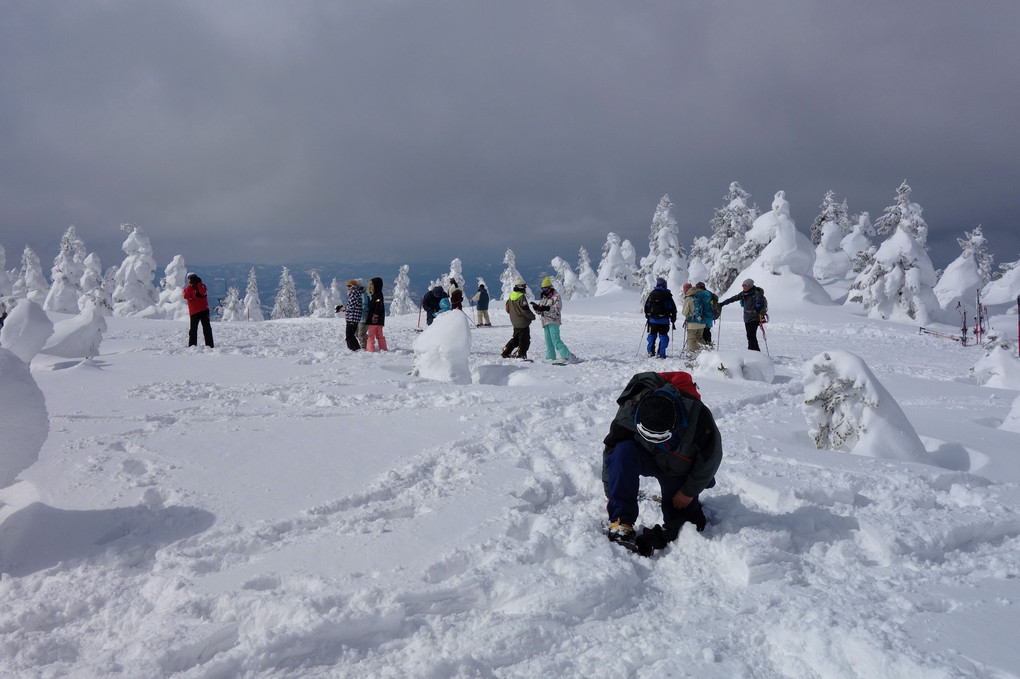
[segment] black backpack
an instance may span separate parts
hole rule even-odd
[[[710,309],[714,320],[718,320],[720,318],[722,311],[722,307],[719,303],[719,298],[714,292],[710,292],[711,297],[710,304]]]
[[[645,307],[646,315],[650,318],[662,319],[670,316],[666,306],[667,297],[665,291],[658,289],[653,289],[647,299]]]

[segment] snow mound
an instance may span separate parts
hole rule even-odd
[[[471,344],[471,335],[467,316],[460,312],[449,311],[438,315],[435,319],[414,342],[414,374],[428,379],[459,384],[471,384],[471,374],[469,359]]]
[[[995,346],[987,352],[985,356],[978,361],[972,370],[977,384],[990,387],[1009,389],[1020,389],[1020,361],[1011,350],[1001,346]]]
[[[805,364],[803,372],[805,391],[803,410],[809,426],[809,432],[818,448],[839,450],[872,457],[904,461],[927,462],[927,453],[915,430],[889,392],[885,389],[860,357],[847,351],[824,351]]]
[[[44,396],[32,376],[26,363],[11,351],[0,347],[0,431],[3,437],[3,446],[0,450],[0,488],[10,485],[19,474],[37,461],[39,452],[48,434],[49,423]]]
[[[27,364],[31,362],[32,358],[41,350],[54,330],[53,323],[39,304],[30,300],[25,299],[20,301],[9,314],[0,332],[0,345],[10,351]]]
[[[53,334],[41,350],[41,353],[68,358],[90,358],[98,355],[100,345],[107,327],[107,322],[104,316],[95,306],[90,304],[76,316],[56,323],[53,327]]]
[[[1014,400],[1014,401],[1010,412],[1000,426],[1000,429],[1016,432],[1020,432],[1020,396]]]
[[[762,382],[770,384],[775,380],[775,366],[771,359],[760,352],[748,350],[739,351],[704,351],[698,356],[696,369],[696,373],[700,376],[723,376],[730,379]]]

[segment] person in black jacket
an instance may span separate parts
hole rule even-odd
[[[370,298],[366,317],[367,333],[365,345],[365,351],[374,352],[378,350],[387,351],[387,346],[383,331],[386,312],[383,291],[383,282],[381,278],[377,277],[371,279],[368,286],[368,291]]]
[[[645,300],[644,313],[646,318],[647,340],[647,354],[649,358],[657,356],[662,359],[666,358],[666,350],[670,341],[669,333],[671,328],[674,329],[678,310],[671,292],[667,287],[665,279],[660,277],[656,281],[656,285]],[[656,341],[658,337],[658,352],[656,355]]]
[[[719,302],[720,307],[739,300],[743,312],[748,350],[761,351],[756,336],[764,314],[766,313],[767,307],[763,289],[754,285],[754,280],[749,278],[742,282],[742,291],[733,296]]]
[[[423,297],[421,301],[421,307],[426,313],[426,319],[427,325],[431,325],[436,315],[440,310],[440,300],[444,298],[449,298],[446,292],[439,284],[427,292]]]
[[[618,398],[618,411],[603,442],[603,478],[610,524],[608,538],[646,556],[676,538],[685,522],[694,523],[700,533],[704,529],[707,521],[699,499],[700,492],[715,485],[715,476],[722,459],[721,437],[711,412],[702,402],[690,375],[684,372],[645,372],[634,375]],[[639,514],[638,497],[641,476],[654,477],[659,481],[664,525],[646,529],[639,536],[634,527]]]

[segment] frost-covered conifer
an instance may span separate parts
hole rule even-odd
[[[739,273],[756,257],[757,253],[738,254],[747,233],[759,215],[757,208],[748,206],[750,195],[736,182],[732,182],[728,193],[725,197],[728,204],[716,210],[711,222],[713,233],[710,239],[705,253],[697,253],[704,263],[710,266],[710,273],[706,283],[709,290],[727,290]]]
[[[921,216],[921,207],[909,200],[910,190],[904,181],[897,193],[897,204],[885,210],[880,230],[891,234],[875,253],[873,263],[858,274],[851,286],[846,305],[860,305],[871,317],[916,322],[924,324],[939,320],[941,308],[933,290],[937,282],[934,268],[924,246],[928,228]],[[896,216],[901,221],[893,224]]]
[[[500,276],[501,288],[501,299],[508,300],[510,295],[513,291],[513,289],[516,279],[521,277],[516,267],[516,259],[512,250],[508,249],[505,254],[503,262],[506,266],[503,272]]]
[[[810,234],[812,244],[816,246],[820,244],[825,223],[837,223],[840,233],[840,238],[850,232],[851,226],[846,201],[836,202],[835,191],[829,190],[823,198],[823,203],[819,206],[821,211],[812,224]]]
[[[237,287],[229,286],[226,296],[220,306],[221,314],[221,320],[227,322],[245,321],[246,317],[246,310],[244,304],[240,298],[240,293]]]
[[[158,301],[158,305],[163,314],[164,318],[175,320],[183,320],[188,319],[190,315],[187,302],[183,296],[184,289],[187,285],[188,270],[183,255],[176,255],[164,269],[164,276],[160,282],[160,291]]]
[[[878,247],[873,245],[871,240],[876,234],[870,219],[869,213],[865,211],[851,219],[851,231],[841,239],[841,247],[852,262],[852,271],[848,273],[848,278],[852,274],[856,275],[872,264],[874,255]]]
[[[950,310],[955,309],[960,302],[971,314],[976,310],[976,291],[983,289],[991,280],[993,257],[987,251],[987,241],[982,234],[982,230],[979,226],[970,232],[964,232],[964,239],[957,239],[962,251],[959,257],[950,263],[934,288],[934,292],[943,309]]]
[[[567,300],[579,298],[586,296],[586,289],[572,269],[567,261],[558,256],[551,259],[551,264],[556,272],[557,289],[560,293],[562,299]]]
[[[651,223],[649,239],[649,255],[642,259],[640,271],[641,297],[642,302],[654,287],[656,279],[660,277],[667,281],[667,286],[672,290],[680,290],[689,277],[686,258],[686,252],[680,241],[677,223],[671,212],[673,205],[668,195],[664,195],[657,207]]]
[[[579,280],[584,286],[584,296],[589,297],[593,295],[597,287],[597,276],[591,264],[589,253],[584,247],[580,247],[578,255],[577,276]]]
[[[448,285],[456,282],[457,287],[459,287],[463,290],[465,280],[462,271],[462,261],[458,258],[454,258],[451,262],[450,267],[450,271],[447,277]]]
[[[39,258],[30,247],[26,246],[22,255],[20,272],[12,287],[12,294],[16,297],[25,297],[40,305],[44,303],[49,290],[49,286],[44,276]]]
[[[844,280],[853,267],[851,256],[843,249],[843,240],[852,231],[845,200],[837,203],[833,190],[828,190],[820,206],[821,210],[811,227],[811,241],[816,247],[816,259],[814,267],[814,277],[821,281]]]
[[[86,254],[84,243],[78,236],[73,225],[67,229],[61,240],[60,251],[54,260],[51,272],[52,283],[42,307],[50,311],[75,314],[79,312],[78,303],[81,292],[80,283],[84,270],[83,264]]]
[[[88,307],[92,307],[105,316],[113,314],[112,292],[104,277],[100,260],[96,253],[91,253],[83,260],[83,273],[80,281],[81,293],[79,300],[79,311],[83,311]]]
[[[13,290],[13,283],[9,274],[5,267],[6,267],[6,255],[5,250],[1,244],[0,247],[0,297],[11,295]]]
[[[249,273],[244,301],[245,312],[247,320],[252,321],[263,321],[264,317],[262,309],[262,303],[259,294],[255,268],[253,267]]]
[[[626,277],[624,281],[628,288],[640,287],[640,283],[638,275],[637,253],[632,243],[627,239],[622,239],[620,246],[620,253],[625,265]]]
[[[622,254],[620,237],[614,233],[610,232],[604,245],[602,258],[597,271],[597,282],[595,295],[601,295],[619,289],[626,289],[629,285],[631,271]]]
[[[311,276],[313,285],[312,298],[308,308],[309,316],[316,318],[330,318],[334,316],[334,309],[336,304],[332,303],[330,291],[325,287],[318,272],[312,269]]]
[[[277,294],[273,308],[271,312],[271,319],[276,320],[291,318],[296,318],[300,316],[300,308],[296,292],[295,282],[287,267],[283,267],[281,275]]]
[[[828,351],[816,356],[804,366],[803,374],[805,402],[803,408],[811,435],[818,449],[840,450],[873,457],[919,462],[926,460],[926,450],[902,410],[860,357],[845,351]]]
[[[121,229],[130,233],[122,245],[122,249],[127,255],[115,274],[115,284],[112,295],[115,315],[124,316],[140,314],[156,304],[158,299],[158,295],[153,283],[156,268],[156,264],[149,239],[141,228],[128,224],[122,224]]]
[[[417,310],[417,306],[411,298],[410,291],[409,266],[405,264],[400,266],[397,277],[394,281],[390,312],[390,316],[405,315],[413,313]]]

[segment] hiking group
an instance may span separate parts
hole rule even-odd
[[[767,303],[763,289],[754,285],[753,279],[746,279],[743,283],[741,292],[721,302],[716,294],[706,289],[705,282],[684,283],[682,303],[679,313],[684,319],[685,337],[683,350],[689,355],[695,355],[707,347],[713,347],[712,326],[721,317],[722,306],[738,301],[744,310],[744,319],[748,350],[761,351],[756,337],[759,327],[767,321]],[[646,322],[647,340],[646,351],[649,358],[666,358],[666,350],[670,343],[670,329],[675,331],[678,312],[675,300],[664,279],[660,277],[646,299],[644,307]]]
[[[347,303],[335,306],[335,313],[344,313],[346,325],[345,341],[349,350],[356,351],[363,349],[369,352],[388,351],[387,343],[383,333],[386,313],[382,278],[376,277],[370,280],[367,290],[355,279],[348,280],[346,285]]]

